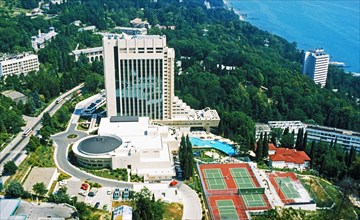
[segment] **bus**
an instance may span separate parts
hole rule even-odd
[[[55,103],[58,104],[64,99],[62,97],[58,97],[60,98],[56,99]]]
[[[32,132],[33,130],[31,128],[27,128],[23,133],[23,135],[21,136],[25,137],[29,136]]]

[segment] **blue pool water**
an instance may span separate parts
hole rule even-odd
[[[210,147],[221,151],[229,155],[234,155],[236,152],[232,145],[227,144],[216,140],[206,140],[194,137],[191,137],[190,140],[193,146],[208,147]]]
[[[242,13],[247,13],[247,21],[260,28],[281,36],[291,42],[295,41],[300,49],[309,49],[319,47],[323,47],[326,52],[330,54],[330,61],[336,61],[345,62],[349,67],[344,69],[348,71],[360,73],[360,0],[331,0],[327,1],[323,0],[229,0],[231,5]]]

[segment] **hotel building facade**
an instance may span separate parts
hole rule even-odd
[[[107,101],[107,116],[130,116],[149,117],[155,122],[170,125],[176,127],[186,126],[195,127],[208,127],[218,126],[220,119],[216,111],[208,108],[201,110],[195,110],[186,105],[183,101],[174,95],[174,78],[175,50],[166,46],[166,37],[157,35],[139,35],[131,36],[124,34],[118,35],[116,34],[103,37],[103,46],[105,85]]]
[[[316,49],[314,50],[306,51],[304,55],[303,69],[301,73],[305,74],[311,78],[316,84],[320,84],[323,89],[324,86],[325,88],[328,71],[329,59],[329,54],[326,54],[323,49]]]
[[[24,54],[20,54],[6,57],[1,60],[0,61],[0,77],[10,75],[18,75],[22,73],[26,74],[27,73],[33,71],[38,71],[39,69],[39,65],[38,56],[30,53],[22,53]]]

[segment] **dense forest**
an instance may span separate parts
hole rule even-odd
[[[129,21],[137,17],[147,20],[153,27],[148,30],[149,34],[161,34],[166,35],[169,46],[175,48],[177,60],[182,61],[181,74],[179,68],[175,77],[176,93],[193,108],[203,108],[208,106],[217,110],[222,118],[218,132],[235,140],[247,147],[253,142],[253,130],[254,122],[266,122],[270,120],[300,120],[335,127],[360,131],[360,111],[358,103],[360,79],[352,76],[335,67],[330,67],[327,87],[322,89],[308,78],[300,73],[302,52],[298,50],[295,43],[290,43],[280,37],[258,29],[249,23],[240,21],[236,14],[223,8],[221,1],[209,1],[215,8],[207,9],[203,6],[203,2],[198,0],[188,0],[181,2],[173,0],[152,2],[147,0],[130,1],[100,0],[78,1],[70,0],[60,5],[51,5],[46,13],[59,15],[55,18],[45,20],[42,16],[32,19],[22,14],[11,13],[18,7],[28,8],[23,5],[34,1],[15,1],[5,0],[4,4],[9,8],[1,8],[0,37],[0,52],[11,53],[31,50],[30,37],[36,34],[38,29],[45,31],[52,25],[59,34],[46,48],[39,51],[39,57],[42,67],[40,72],[18,77],[9,77],[0,84],[1,91],[8,89],[16,89],[35,99],[39,96],[45,103],[53,97],[85,80],[89,74],[102,74],[102,63],[88,65],[85,60],[75,63],[69,53],[79,44],[81,48],[101,45],[101,36],[88,32],[77,32],[78,27],[71,24],[76,19],[87,25],[94,25],[100,30],[108,30],[115,26],[130,26]],[[177,26],[175,30],[161,30],[155,27],[156,24]],[[21,112],[28,114],[32,114],[34,110],[31,106]],[[221,65],[235,67],[231,70],[222,69]],[[95,81],[90,88],[99,87]],[[266,39],[269,46],[264,45]]]

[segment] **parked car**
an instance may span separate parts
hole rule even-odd
[[[98,189],[96,188],[92,188],[94,189],[91,189],[88,195],[89,196],[93,197],[94,196],[95,196],[98,191]]]
[[[100,206],[100,202],[96,202],[95,206],[94,207],[94,208],[98,208]]]
[[[113,199],[115,200],[120,198],[120,189],[118,188],[116,188],[113,194]]]
[[[78,194],[83,195],[81,196],[86,196],[86,191],[84,190],[80,190]]]
[[[109,189],[107,191],[107,195],[111,195],[112,191],[113,190]]]
[[[89,184],[85,183],[84,182],[81,186],[81,190],[82,189],[86,191],[89,187]]]
[[[130,193],[128,188],[125,188],[123,194],[122,198],[127,199],[129,198],[129,195]]]

